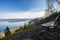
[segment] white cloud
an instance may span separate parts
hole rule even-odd
[[[0,14],[0,18],[3,19],[16,18],[32,18],[43,17],[44,15],[44,11],[39,11],[39,9],[33,9],[28,11],[22,12],[18,12],[10,13],[6,13]]]

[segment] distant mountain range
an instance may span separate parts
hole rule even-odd
[[[27,18],[26,19],[22,18],[23,19],[0,19],[0,22],[4,21],[7,22],[18,22],[29,21],[29,23],[32,23],[33,21],[33,23],[39,20],[44,19],[42,18],[37,18],[33,19]]]
[[[20,22],[30,20],[32,19],[0,19],[0,22],[4,21],[11,22]]]
[[[36,18],[29,21],[30,24],[34,24],[34,23],[43,19],[44,18]]]

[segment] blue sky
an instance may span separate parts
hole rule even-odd
[[[32,12],[33,11],[43,12],[46,9],[46,0],[0,0],[0,13],[1,15],[0,15],[0,19],[2,17],[4,18],[4,17],[7,17],[10,18],[9,16],[7,16],[8,14],[10,14],[10,17],[12,14],[19,14],[19,15],[22,14],[23,17],[23,14],[25,14],[25,13],[27,14],[26,12],[30,11],[29,12]],[[16,18],[22,18],[22,17],[16,17]],[[6,15],[3,15],[3,14],[6,14]],[[11,18],[14,18],[14,17],[11,17]],[[36,15],[37,13],[35,13]],[[23,13],[23,14],[22,13]],[[29,13],[28,14],[29,14]],[[18,16],[18,15],[17,15]],[[34,16],[34,15],[33,15]]]

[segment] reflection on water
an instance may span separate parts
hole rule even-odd
[[[4,31],[7,26],[11,29],[14,29],[24,25],[26,23],[28,23],[28,21],[18,22],[8,22],[2,21],[4,22],[0,22],[0,32]]]

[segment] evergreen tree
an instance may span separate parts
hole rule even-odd
[[[10,30],[7,26],[5,30],[4,33],[5,31],[5,36],[7,37],[11,35],[11,34]]]
[[[27,27],[26,24],[25,22],[24,29],[28,28]]]
[[[22,25],[21,27],[20,25],[20,29],[23,29]]]

